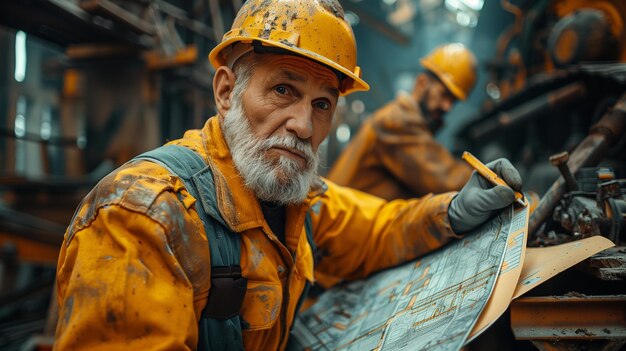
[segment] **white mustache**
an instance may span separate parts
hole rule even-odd
[[[274,136],[267,139],[263,141],[261,145],[261,149],[265,151],[273,147],[277,146],[290,149],[289,148],[297,150],[303,153],[305,157],[308,166],[312,162],[315,157],[315,155],[309,142],[307,142],[302,140],[291,134],[288,134],[283,136]]]

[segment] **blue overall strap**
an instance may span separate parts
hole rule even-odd
[[[135,157],[134,160],[146,160],[159,164],[182,180],[186,189],[196,200],[195,206],[198,214],[202,220],[209,244],[211,259],[211,286],[206,307],[203,311],[198,326],[199,336],[197,350],[243,350],[243,345],[239,312],[247,286],[247,280],[241,276],[240,257],[240,245],[239,236],[229,230],[218,211],[215,188],[211,169],[197,153],[186,147],[175,145],[166,145]]]

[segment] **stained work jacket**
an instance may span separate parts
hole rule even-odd
[[[352,187],[388,200],[401,198],[405,199],[417,197],[430,193],[440,193],[461,189],[471,175],[471,168],[460,160],[454,158],[445,147],[437,142],[428,128],[419,108],[412,97],[405,94],[400,96],[379,110],[363,124],[355,137],[337,160],[328,175],[329,179],[339,185]]]
[[[210,283],[210,261],[208,243],[192,197],[186,191],[181,180],[156,164],[138,160],[124,166],[103,179],[82,202],[66,233],[59,259],[57,275],[58,299],[60,306],[55,347],[60,350],[148,350],[192,350],[196,347],[200,314],[206,304]],[[449,226],[447,209],[453,193],[413,200],[401,200],[390,202],[328,182],[326,187],[313,188],[304,203],[287,207],[285,246],[276,238],[265,221],[258,200],[243,184],[235,169],[217,118],[211,118],[202,130],[189,130],[183,138],[171,143],[188,147],[199,153],[212,168],[220,213],[231,231],[240,236],[242,275],[248,278],[248,286],[240,314],[244,321],[243,339],[245,350],[279,350],[285,347],[297,303],[307,280],[314,283],[316,274],[352,279],[364,277],[375,271],[424,254],[441,246],[456,236]],[[305,212],[310,208],[312,212],[314,239],[323,256],[314,269],[312,253],[304,229]]]

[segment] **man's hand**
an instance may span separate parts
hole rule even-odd
[[[521,192],[522,182],[520,174],[507,159],[501,158],[489,163],[486,165],[505,181],[511,187],[501,186],[494,186],[482,176],[475,171],[456,197],[452,201],[449,207],[448,213],[451,226],[455,233],[465,233],[475,228],[487,220],[495,210],[498,210],[511,204],[515,199],[513,189]]]

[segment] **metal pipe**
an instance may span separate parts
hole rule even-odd
[[[381,34],[401,45],[408,45],[411,38],[403,33],[395,27],[388,24],[387,20],[382,20],[375,16],[371,15],[368,11],[364,10],[360,4],[356,4],[356,2],[346,1],[341,3],[345,11],[353,11],[360,19],[364,23],[380,33]]]
[[[579,82],[575,82],[567,85],[555,91],[541,95],[522,104],[508,111],[503,111],[497,114],[496,118],[492,118],[476,125],[470,129],[470,137],[475,140],[483,138],[504,128],[508,128],[524,120],[530,119],[552,109],[569,103],[585,96],[586,92],[585,84]]]
[[[7,129],[0,127],[0,139],[4,138],[8,138],[18,140],[22,140],[28,142],[34,142],[49,145],[68,147],[78,147],[78,139],[76,138],[59,137],[53,136],[47,139],[43,139],[39,133],[35,133],[25,132],[21,137],[16,136],[15,131]]]
[[[219,0],[208,0],[208,4],[212,21],[214,36],[217,42],[221,40],[225,32],[225,28],[220,5]]]
[[[517,299],[511,303],[511,327],[516,339],[521,340],[542,340],[556,342],[566,340],[588,341],[598,339],[617,340],[626,341],[626,327],[624,323],[626,316],[626,295],[606,295],[604,296],[558,296],[524,297]],[[566,348],[553,348],[555,349],[566,350]]]
[[[609,148],[616,143],[623,137],[626,130],[626,93],[618,101],[613,108],[606,112],[600,121],[591,127],[590,133],[576,148],[572,153],[568,162],[568,167],[572,173],[576,173],[580,168],[595,165],[604,158]],[[529,235],[532,236],[543,222],[550,216],[554,208],[566,191],[565,181],[561,175],[553,184],[540,201],[536,208],[531,215],[529,225]]]
[[[569,191],[574,191],[578,190],[578,185],[572,173],[567,165],[567,161],[569,160],[569,152],[565,151],[558,154],[553,155],[549,158],[552,164],[558,168],[565,180],[567,187]]]

